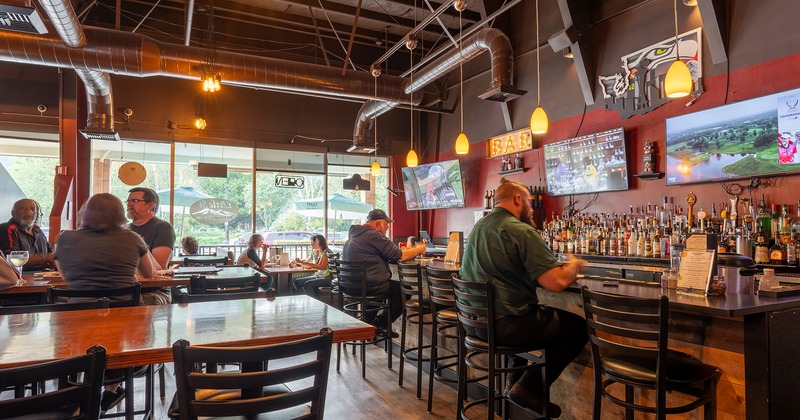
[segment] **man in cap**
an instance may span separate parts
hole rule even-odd
[[[426,249],[426,244],[421,242],[412,248],[401,249],[386,236],[390,225],[393,221],[383,210],[375,209],[369,212],[366,223],[362,225],[352,225],[349,230],[349,238],[344,244],[342,254],[342,260],[356,262],[365,261],[367,267],[366,271],[368,292],[386,294],[390,295],[390,309],[388,314],[382,313],[373,320],[366,320],[378,328],[378,334],[384,334],[388,333],[381,327],[386,325],[387,315],[392,322],[402,314],[402,306],[401,289],[398,281],[390,281],[392,275],[389,266],[389,262],[410,260],[424,253]],[[348,294],[360,294],[361,290],[351,290],[343,289]]]

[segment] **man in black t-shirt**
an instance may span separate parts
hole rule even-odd
[[[158,195],[151,188],[137,187],[129,190],[129,196],[126,203],[128,216],[131,220],[129,228],[140,235],[150,250],[150,255],[153,260],[153,266],[160,270],[168,268],[175,240],[175,233],[171,225],[155,216],[159,203]],[[142,301],[146,304],[171,304],[171,296],[168,288],[161,289],[151,289],[143,290]]]
[[[36,223],[41,215],[41,210],[37,202],[31,199],[21,199],[14,203],[11,214],[11,219],[6,223],[0,224],[0,250],[6,253],[13,251],[29,251],[29,260],[24,266],[24,270],[39,270],[47,266],[53,266],[53,248],[42,231]]]

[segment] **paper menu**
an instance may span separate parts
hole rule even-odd
[[[681,259],[677,285],[678,289],[706,292],[712,275],[712,271],[716,256],[716,250],[684,250],[681,255]]]

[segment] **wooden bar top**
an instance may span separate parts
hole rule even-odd
[[[185,304],[142,306],[120,308],[11,315],[0,316],[0,368],[9,367],[65,358],[83,354],[91,346],[97,344],[106,347],[108,356],[107,368],[117,368],[167,362],[172,360],[171,346],[177,339],[185,339],[194,345],[245,346],[272,344],[309,337],[317,334],[321,328],[328,327],[334,330],[334,342],[340,342],[372,338],[375,328],[305,295],[253,300],[249,299]]]

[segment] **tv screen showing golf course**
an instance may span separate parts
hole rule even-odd
[[[788,91],[672,118],[666,120],[666,146],[667,151],[666,180],[667,185],[786,174],[800,172],[800,155],[797,150],[800,139],[800,89]]]

